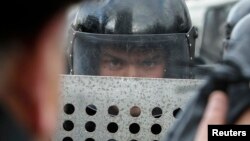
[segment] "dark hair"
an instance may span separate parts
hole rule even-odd
[[[4,3],[1,2],[0,11],[1,24],[0,29],[0,43],[3,44],[10,42],[17,39],[25,42],[25,41],[29,40],[31,41],[36,38],[36,37],[41,30],[42,30],[44,25],[51,20],[52,17],[58,13],[66,8],[71,4],[73,4],[80,1],[81,0],[39,0],[27,1],[25,0],[13,1],[9,0],[11,1],[4,1]]]

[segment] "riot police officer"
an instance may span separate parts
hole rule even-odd
[[[190,109],[184,113],[179,121],[173,128],[170,132],[168,137],[168,141],[174,141],[178,140],[189,141],[198,141],[202,140],[207,141],[208,139],[208,125],[231,124],[237,124],[241,125],[250,123],[249,95],[250,61],[249,53],[250,49],[249,45],[250,43],[249,36],[250,38],[250,30],[249,26],[250,20],[250,13],[237,23],[232,32],[230,41],[229,45],[232,49],[224,56],[223,65],[217,67],[217,69],[209,78],[203,88],[201,88],[197,96],[193,101],[186,109]]]

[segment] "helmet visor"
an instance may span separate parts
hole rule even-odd
[[[104,34],[96,34],[80,32],[74,32],[74,39],[72,43],[72,62],[71,69],[73,70],[73,74],[80,75],[89,75],[112,76],[135,77],[169,78],[189,78],[189,62],[190,58],[189,53],[189,47],[188,40],[185,33],[171,34],[149,34],[145,35],[136,34],[138,35]]]

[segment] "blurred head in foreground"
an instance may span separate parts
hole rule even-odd
[[[73,0],[69,1],[65,0],[46,1],[34,1],[6,2],[0,6],[10,8],[11,12],[1,10],[2,24],[0,27],[0,79],[0,101],[1,109],[3,109],[18,123],[20,127],[26,129],[27,133],[31,135],[32,139],[36,139],[43,140],[48,138],[52,134],[55,127],[56,116],[57,114],[58,86],[59,78],[58,74],[63,72],[62,52],[61,49],[62,36],[64,31],[64,23],[66,8],[78,0]],[[1,137],[6,135],[0,135]]]

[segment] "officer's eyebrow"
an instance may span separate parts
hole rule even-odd
[[[161,52],[147,52],[143,58],[140,59],[145,60],[157,60],[162,59],[164,55],[163,56]],[[103,57],[106,57],[118,59],[123,61],[127,61],[125,60],[129,59],[125,56],[123,56],[119,54],[118,55],[115,53],[110,52],[106,51],[105,50],[102,54]]]
[[[157,54],[153,56],[149,56],[144,59],[147,59],[156,60],[162,58],[162,56]]]
[[[162,59],[164,55],[163,55],[160,53],[152,53],[154,54],[149,54],[145,56],[145,59],[155,60],[160,59]]]
[[[127,60],[123,58],[122,57],[117,55],[118,56],[110,54],[107,52],[106,52],[102,54],[104,55],[102,56],[106,57],[113,58],[121,60]]]

